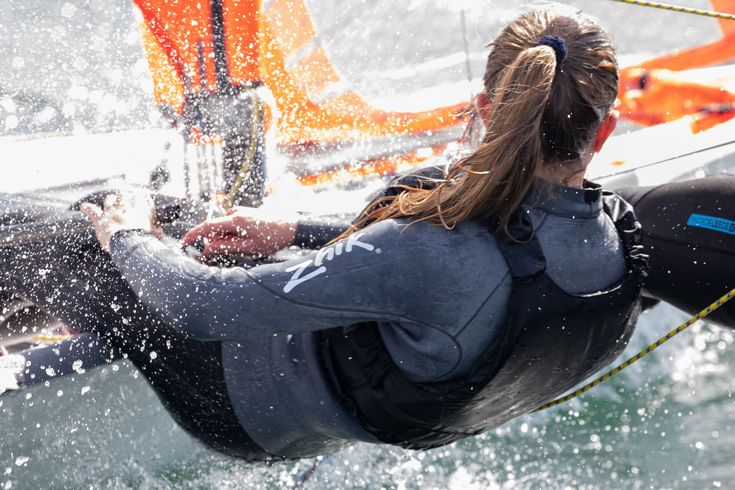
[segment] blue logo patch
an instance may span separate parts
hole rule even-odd
[[[735,235],[735,221],[722,218],[715,217],[698,214],[691,214],[687,222],[687,225],[707,229],[732,235]]]

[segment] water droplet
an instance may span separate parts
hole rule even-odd
[[[77,8],[72,4],[67,2],[62,6],[61,11],[61,15],[66,18],[70,18],[73,17],[77,10]]]

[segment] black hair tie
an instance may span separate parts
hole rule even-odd
[[[567,46],[564,40],[558,37],[554,36],[544,36],[538,41],[537,45],[543,45],[551,47],[554,49],[556,57],[557,69],[566,60],[568,51]]]

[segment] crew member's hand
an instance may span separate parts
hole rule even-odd
[[[194,227],[182,239],[183,247],[196,246],[203,247],[201,261],[210,262],[218,256],[244,255],[255,257],[268,256],[293,243],[296,231],[296,223],[288,220],[280,221],[269,216],[259,208],[237,207],[227,215],[206,221]]]
[[[91,203],[82,203],[80,210],[90,221],[94,228],[96,236],[103,249],[109,252],[109,245],[111,237],[118,231],[125,230],[141,230],[150,233],[159,238],[163,236],[162,230],[157,224],[153,202],[148,194],[125,191],[117,194],[109,194],[104,201],[103,209]]]

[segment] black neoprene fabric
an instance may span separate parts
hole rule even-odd
[[[144,375],[170,414],[186,431],[213,449],[251,461],[272,459],[246,433],[237,419],[227,394],[221,358],[221,342],[198,342],[170,328],[150,309],[141,303],[104,252],[94,243],[79,244],[75,237],[51,243],[38,243],[23,247],[22,251],[7,249],[0,250],[0,280],[4,286],[40,305],[51,314],[68,325],[83,331],[93,331],[111,347],[122,351]]]

